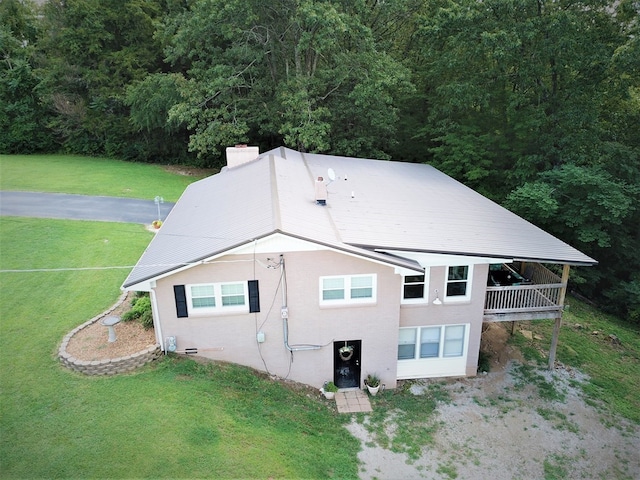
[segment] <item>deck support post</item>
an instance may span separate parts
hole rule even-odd
[[[549,362],[548,366],[550,370],[554,369],[556,353],[559,335],[562,322],[562,317],[569,275],[570,267],[568,264],[564,264],[563,267],[562,277],[561,281],[563,285],[559,293],[559,299],[558,303],[561,308],[559,317],[555,321],[549,354]]]

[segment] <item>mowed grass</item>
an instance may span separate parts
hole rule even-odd
[[[123,269],[44,272],[5,272],[16,269],[133,265],[152,235],[139,225],[35,219],[13,217],[0,219],[0,285],[0,322],[4,353],[0,358],[0,478],[356,478],[359,442],[342,427],[345,420],[333,412],[315,391],[289,388],[241,367],[230,365],[202,365],[188,359],[166,358],[133,374],[96,378],[79,375],[61,367],[55,355],[61,339],[67,332],[110,306],[119,295],[119,287],[129,270]]]
[[[201,365],[191,360],[166,357],[134,373],[112,377],[86,377],[62,368],[55,354],[64,334],[112,305],[120,294],[120,286],[130,269],[39,271],[24,270],[118,266],[127,267],[135,263],[152,237],[141,225],[2,217],[0,221],[0,332],[5,354],[0,357],[0,478],[356,478],[358,441],[343,428],[343,421],[315,392],[274,382],[246,368],[232,365]],[[0,156],[1,189],[42,191],[149,198],[161,194],[168,202],[177,199],[187,184],[197,178],[169,174],[160,167],[99,159],[51,155],[43,156]]]
[[[561,329],[556,357],[559,362],[578,369],[590,377],[586,383],[579,384],[594,404],[621,415],[636,423],[640,423],[640,330],[637,326],[606,314],[572,297],[568,297],[566,302],[568,306],[563,315],[563,325]],[[528,360],[546,365],[554,321],[522,322],[520,328],[531,330],[535,337],[530,341],[520,334],[513,335],[512,342],[522,350]]]
[[[163,166],[128,162],[110,159],[67,155],[0,155],[0,189],[4,190],[45,192],[153,199],[157,196],[162,196],[167,202],[175,202],[190,183],[207,175],[215,173],[215,171],[202,171],[200,176],[177,175],[166,170]]]

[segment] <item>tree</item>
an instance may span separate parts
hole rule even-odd
[[[619,25],[611,14],[608,3],[597,0],[583,2],[507,0],[479,2],[464,0],[459,2],[441,1],[424,19],[418,37],[421,87],[428,91],[429,113],[421,135],[432,144],[433,161],[444,170],[471,185],[498,199],[503,199],[510,190],[525,181],[533,179],[537,173],[571,162],[586,164],[597,161],[602,135],[600,119],[605,105],[612,95],[626,95],[623,91],[610,92],[609,67],[616,47],[624,41]]]
[[[0,152],[9,153],[28,153],[45,150],[51,147],[51,141],[45,127],[47,115],[37,93],[39,78],[34,70],[35,54],[34,47],[37,37],[37,20],[34,6],[17,0],[5,0],[0,5],[0,99]]]
[[[383,52],[378,52],[370,29],[361,22],[357,14],[338,1],[284,0],[268,3],[252,0],[234,1],[208,0],[193,4],[189,11],[179,14],[167,25],[162,34],[168,45],[165,53],[174,66],[183,65],[185,81],[180,83],[183,101],[170,110],[170,119],[186,124],[191,131],[190,146],[206,162],[216,158],[223,147],[258,137],[266,143],[281,143],[305,151],[337,151],[348,154],[357,149],[361,155],[385,155],[386,146],[392,142],[397,112],[394,103],[399,91],[411,89],[406,69]]]
[[[410,57],[416,66],[419,89],[426,103],[420,135],[428,144],[434,165],[499,202],[507,200],[507,206],[600,261],[597,267],[576,272],[573,280],[582,282],[580,290],[623,316],[638,312],[638,301],[628,296],[639,289],[637,247],[640,241],[638,225],[638,187],[640,183],[639,96],[640,87],[638,37],[638,2],[625,1],[614,4],[600,0],[565,1],[487,0],[439,0],[428,7],[416,32]]]
[[[158,0],[107,0],[100,2],[85,0],[50,0],[45,4],[43,24],[45,33],[39,43],[39,48],[46,61],[43,68],[43,81],[41,86],[49,106],[55,115],[51,125],[65,149],[78,153],[103,154],[125,158],[139,158],[144,145],[136,141],[135,131],[128,121],[129,111],[124,101],[126,86],[162,69],[160,44],[154,39],[155,23],[161,16],[162,11]]]

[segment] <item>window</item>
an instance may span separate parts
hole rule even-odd
[[[467,265],[461,265],[459,266],[452,266],[448,267],[448,270],[446,286],[446,298],[449,300],[470,300],[470,288],[469,281],[471,274],[471,267]]]
[[[216,306],[214,289],[214,285],[198,285],[194,286],[191,286],[191,304],[192,308],[196,309],[201,308],[211,308]]]
[[[320,278],[320,305],[326,305],[348,303],[374,303],[376,298],[376,275],[370,274],[368,275],[334,276]]]
[[[420,358],[435,358],[439,357],[440,347],[440,335],[441,327],[422,327],[421,331]]]
[[[323,279],[322,288],[322,299],[326,301],[327,300],[344,300],[345,296],[344,285],[345,279],[341,277],[327,278]]]
[[[201,284],[186,286],[186,292],[188,311],[193,314],[204,313],[222,313],[236,311],[248,311],[248,295],[246,282],[231,282],[227,283]]]
[[[220,286],[222,303],[223,307],[226,306],[234,306],[245,305],[245,300],[244,283],[237,283],[235,284],[221,284]]]
[[[401,360],[408,359],[412,359],[415,357],[416,335],[416,328],[406,328],[404,329],[400,329],[399,333],[398,350],[398,359]]]
[[[464,354],[464,346],[466,329],[466,325],[450,325],[446,326],[438,326],[403,328],[399,329],[398,352],[398,360],[405,360],[462,357]],[[418,337],[420,339],[420,343],[415,342]]]
[[[412,303],[425,302],[425,275],[408,275],[404,277],[403,290],[403,303]]]
[[[456,326],[448,326],[445,330],[443,353],[444,357],[455,357],[462,356],[464,344],[464,333],[465,329],[463,325],[458,325]]]

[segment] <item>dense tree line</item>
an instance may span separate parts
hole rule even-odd
[[[600,260],[597,268],[575,270],[573,279],[583,294],[632,321],[640,321],[640,91],[639,2],[632,0],[271,0],[51,0],[39,6],[26,0],[3,0],[0,4],[0,151],[4,153],[65,152],[108,156],[138,161],[218,166],[225,147],[239,142],[259,145],[262,150],[282,145],[305,151],[430,163]]]

